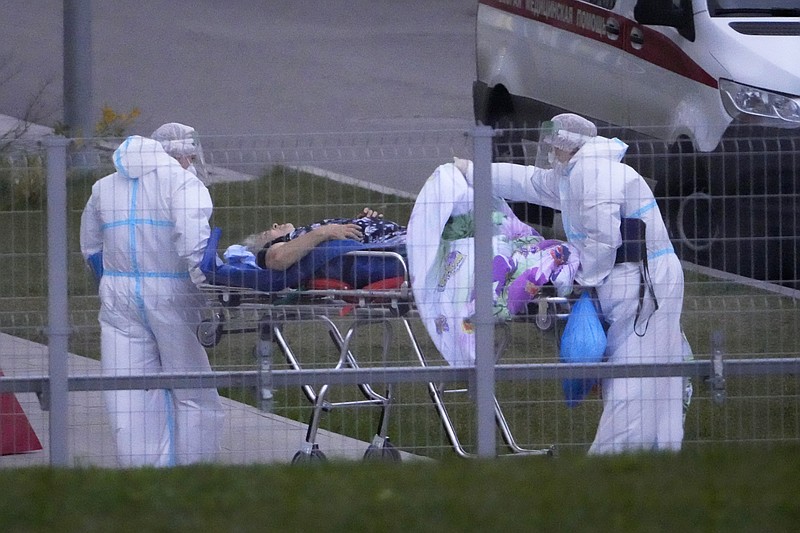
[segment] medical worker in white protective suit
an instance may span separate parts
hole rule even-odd
[[[195,284],[205,278],[197,267],[210,234],[209,218],[213,212],[209,192],[195,174],[187,169],[200,158],[193,128],[172,122],[158,128],[151,139],[138,136],[129,136],[112,155],[116,172],[95,182],[81,220],[81,250],[88,262],[102,275],[99,286],[102,366],[104,375],[121,376],[161,373],[206,372],[211,370],[207,354],[195,335],[204,299]],[[122,466],[166,466],[213,460],[220,449],[223,415],[217,390],[210,388],[105,391],[105,397],[116,441],[118,458]]]
[[[681,362],[692,356],[680,324],[684,290],[683,271],[671,245],[665,225],[651,190],[642,176],[621,161],[628,147],[621,140],[599,137],[593,123],[575,114],[560,114],[544,125],[535,167],[498,162],[492,165],[493,192],[504,198],[547,206],[561,211],[564,228],[569,242],[579,251],[581,264],[575,279],[579,284],[596,289],[603,316],[608,328],[607,360],[616,363],[644,363]],[[683,438],[683,408],[688,404],[691,385],[681,377],[651,378],[605,378],[601,384],[604,408],[590,453],[599,454],[643,450],[680,450]],[[646,261],[617,261],[617,253],[622,244],[621,226],[623,218],[644,222],[646,239]],[[472,162],[457,159],[456,163],[471,183],[472,179]]]

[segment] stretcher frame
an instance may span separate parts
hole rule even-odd
[[[410,320],[419,317],[414,304],[405,257],[394,251],[375,251],[361,250],[346,253],[355,256],[375,256],[400,261],[403,274],[396,279],[397,286],[376,288],[368,286],[361,289],[335,288],[336,280],[317,280],[309,289],[268,292],[247,288],[222,285],[202,284],[200,288],[210,302],[212,318],[204,320],[198,328],[198,338],[205,347],[214,347],[225,334],[255,332],[259,335],[253,350],[259,369],[259,407],[268,412],[272,407],[271,371],[273,358],[273,345],[277,345],[289,366],[295,370],[302,370],[300,359],[283,333],[283,325],[291,321],[318,320],[324,324],[339,356],[333,369],[359,368],[358,360],[349,347],[359,328],[367,324],[381,323],[383,330],[381,361],[387,361],[390,344],[393,335],[392,320],[399,320],[416,358],[421,367],[431,366],[411,326]],[[358,384],[364,400],[332,402],[327,399],[328,384],[316,388],[310,385],[301,385],[302,391],[313,407],[304,441],[292,459],[293,464],[327,460],[316,439],[322,414],[338,407],[373,405],[381,409],[375,434],[364,454],[364,460],[378,459],[398,462],[402,458],[387,435],[389,411],[394,402],[392,386],[388,384],[384,393],[379,393],[369,384]],[[553,328],[557,321],[568,317],[569,302],[566,298],[546,295],[544,290],[528,307],[533,312],[514,319],[533,323],[542,331]],[[469,392],[464,388],[448,388],[442,383],[427,382],[427,389],[449,441],[457,455],[464,458],[478,457],[466,450],[459,438],[445,401],[446,395]],[[526,449],[517,443],[499,402],[494,398],[495,419],[499,433],[510,452],[503,455],[557,455],[555,445],[540,449]],[[504,333],[496,353],[497,359],[501,357],[510,336],[508,323],[497,324]],[[349,325],[344,333],[331,317],[351,317]],[[245,326],[235,326],[240,320]]]

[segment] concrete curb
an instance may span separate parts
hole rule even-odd
[[[253,407],[222,397],[226,417],[222,448],[218,463],[225,464],[289,463],[304,443],[307,425],[299,422],[261,411]],[[72,466],[81,467],[86,466],[116,468],[115,448],[101,393],[97,391],[69,392],[69,448]],[[48,349],[44,345],[0,333],[0,367],[7,378],[47,375],[48,361]],[[45,466],[49,464],[49,412],[43,410],[35,393],[16,393],[17,398],[43,446],[43,450],[15,455],[0,456],[0,467],[18,467]],[[357,461],[362,459],[369,443],[320,429],[317,438],[320,450],[331,460]],[[69,376],[100,375],[100,361],[69,353]],[[401,457],[406,460],[416,456],[402,452]]]

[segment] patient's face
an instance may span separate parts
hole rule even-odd
[[[284,223],[282,224],[274,223],[270,229],[265,230],[262,234],[267,242],[274,240],[283,236],[289,233],[296,228],[290,223]]]

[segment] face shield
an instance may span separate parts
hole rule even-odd
[[[563,167],[567,161],[560,161],[556,154],[556,149],[569,154],[573,154],[578,150],[588,141],[597,135],[597,130],[593,123],[577,115],[571,114],[562,114],[555,117],[550,121],[543,122],[541,126],[539,140],[537,144],[537,153],[534,165],[543,168],[552,168]]]
[[[198,135],[196,131],[192,131],[192,140],[194,151],[193,157],[187,169],[195,174],[203,183],[207,183],[208,176],[202,146]]]
[[[544,121],[541,125],[539,133],[539,139],[537,143],[537,150],[534,165],[540,168],[549,169],[553,168],[555,157],[553,141],[557,132],[557,125],[552,121]]]
[[[196,129],[177,123],[169,123],[161,126],[153,133],[152,138],[161,143],[166,152],[180,163],[182,167],[196,175],[199,179],[205,183],[207,179],[206,165],[201,144]]]

